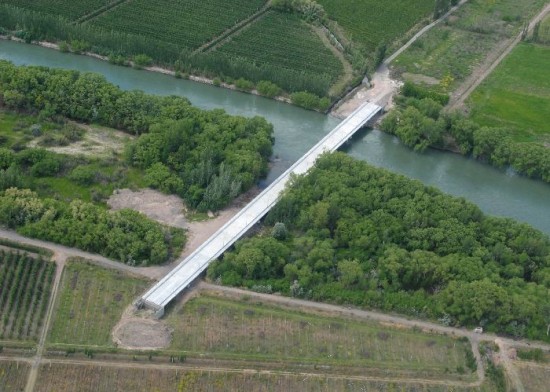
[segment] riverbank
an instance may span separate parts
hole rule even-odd
[[[288,95],[280,95],[272,97],[267,97],[261,94],[257,89],[245,90],[237,88],[234,84],[230,84],[222,82],[217,83],[216,79],[211,79],[203,76],[193,75],[188,75],[186,79],[196,82],[215,86],[231,90],[263,97],[285,103],[294,105]],[[43,41],[33,41],[29,43],[19,38],[7,35],[0,35],[1,40],[13,41],[33,45],[55,50],[62,52],[59,44],[53,42]],[[127,66],[136,69],[141,69],[146,71],[158,73],[178,78],[178,74],[174,71],[170,69],[157,66],[149,66],[141,68],[135,66],[133,62],[129,60]],[[81,53],[69,52],[63,52],[74,55],[82,55],[90,57],[110,63],[108,56],[103,56],[93,52],[86,51]],[[320,111],[311,109],[314,111]]]

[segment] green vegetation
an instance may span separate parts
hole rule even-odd
[[[399,73],[404,72],[424,75],[438,79],[450,78],[451,83],[443,83],[442,89],[446,90],[454,88],[460,82],[470,75],[473,69],[486,58],[487,54],[494,50],[501,42],[518,34],[526,21],[539,11],[546,2],[545,0],[504,0],[496,1],[476,0],[467,2],[444,23],[435,27],[424,35],[396,59],[393,63],[394,70]]]
[[[389,44],[405,35],[419,21],[432,15],[434,8],[434,0],[421,0],[417,1],[403,0],[394,0],[389,2],[372,0],[317,0],[324,8],[329,18],[336,21],[344,30],[346,34],[355,43],[363,45],[367,50],[372,51],[382,42]]]
[[[46,1],[40,0],[2,0],[2,3],[8,4],[30,10],[60,16],[72,20],[76,19],[92,12],[93,11],[110,3],[116,2],[116,0],[88,0],[84,1],[64,0],[50,0]]]
[[[138,134],[153,132],[141,136],[127,153],[129,163],[144,170],[150,169],[155,172],[149,174],[151,184],[166,191],[178,193],[194,208],[215,209],[223,207],[237,195],[249,189],[267,170],[267,163],[271,151],[273,127],[260,117],[250,119],[227,115],[223,110],[205,111],[195,108],[185,98],[151,96],[139,91],[123,91],[106,81],[104,77],[94,74],[34,67],[17,67],[3,60],[0,64],[0,95],[3,105],[13,109],[37,112],[44,118],[63,116],[79,121],[92,122]],[[32,163],[31,173],[37,177],[52,176],[61,170],[60,158],[46,154],[44,158]],[[168,178],[170,184],[164,184]]]
[[[0,313],[3,317],[0,321],[0,339],[9,340],[37,340],[50,296],[50,290],[55,270],[55,264],[39,258],[35,258],[25,253],[7,252],[0,248]]]
[[[515,142],[529,142],[550,143],[550,126],[548,119],[550,112],[550,53],[550,47],[524,43],[515,48],[493,72],[475,91],[470,98],[469,104],[472,113],[471,118],[481,125],[502,127],[510,129],[510,135]]]
[[[51,329],[48,338],[50,344],[64,346],[68,345],[91,346],[112,346],[111,331],[120,318],[124,310],[147,286],[149,282],[143,279],[128,276],[120,272],[99,267],[80,260],[69,261],[64,271]]]
[[[240,57],[259,66],[263,64],[275,64],[279,67],[290,70],[294,73],[302,73],[309,74],[319,79],[323,79],[328,88],[343,73],[342,64],[322,42],[317,35],[309,26],[296,15],[277,12],[268,12],[265,16],[241,33],[231,38],[230,42],[220,47],[216,50],[231,57]],[[296,87],[289,90],[296,91]]]
[[[101,254],[131,265],[144,265],[159,264],[175,258],[182,249],[185,237],[181,229],[166,227],[133,210],[124,210],[110,212],[93,204],[75,200],[68,204],[52,199],[40,199],[37,194],[27,189],[10,188],[0,193],[0,222],[26,236],[42,239]]]
[[[431,146],[457,151],[500,167],[510,166],[519,173],[534,178],[550,182],[550,149],[540,144],[518,142],[512,138],[510,130],[504,127],[494,127],[482,126],[458,113],[443,113],[441,102],[445,102],[445,96],[421,87],[407,88],[411,83],[406,83],[401,93],[405,94],[394,98],[397,105],[384,119],[381,124],[381,129],[389,133],[397,135],[406,145],[418,151],[422,151]],[[541,119],[547,111],[545,108]]]
[[[220,0],[195,0],[182,2],[177,0],[162,0],[153,2],[146,0],[137,0],[130,2],[126,2],[113,10],[91,20],[90,24],[99,26],[107,30],[112,30],[127,33],[177,45],[181,49],[195,49],[219,35],[243,19],[252,14],[264,5],[265,0],[249,0],[245,1],[231,0],[220,2]]]
[[[546,363],[544,362],[549,362],[550,358],[550,354],[549,352],[546,356],[545,353],[542,349],[538,348],[536,349],[518,349],[517,351],[517,355],[519,359],[531,361],[541,362]]]
[[[317,300],[351,304],[435,319],[449,325],[483,325],[487,330],[546,340],[546,330],[550,315],[540,311],[547,302],[550,279],[550,240],[542,233],[526,225],[507,219],[487,217],[475,206],[464,200],[445,195],[435,189],[355,160],[341,153],[323,156],[308,175],[299,177],[266,218],[267,229],[260,234],[237,243],[233,252],[226,253],[223,259],[210,265],[208,277],[228,285],[247,286],[270,286],[274,292]],[[289,232],[289,239],[279,241],[271,236],[271,226],[278,222],[284,223]]]
[[[170,314],[166,320],[174,330],[171,348],[189,353],[209,353],[209,355],[254,360],[286,361],[289,365],[294,362],[322,365],[340,365],[360,367],[364,373],[367,367],[378,368],[382,367],[388,371],[405,369],[423,377],[445,376],[450,378],[458,376],[457,368],[466,366],[466,357],[464,353],[470,350],[469,343],[444,336],[419,333],[411,330],[393,329],[373,323],[348,320],[338,317],[322,316],[281,309],[275,306],[249,301],[236,301],[217,297],[201,295],[187,303],[181,310]]]

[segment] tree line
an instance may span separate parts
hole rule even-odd
[[[182,196],[193,208],[216,210],[225,206],[237,195],[248,189],[267,173],[268,160],[272,152],[273,126],[261,117],[247,118],[229,115],[222,110],[206,111],[193,107],[187,99],[175,96],[163,97],[148,95],[140,91],[124,91],[110,83],[101,75],[40,67],[18,67],[7,61],[0,61],[0,106],[23,111],[38,113],[44,118],[65,117],[78,121],[95,123],[129,132],[141,136],[128,147],[126,155],[129,163],[147,171],[151,186]],[[55,159],[51,158],[41,162],[30,170],[47,172],[55,169]]]
[[[547,236],[527,225],[507,219],[486,216],[474,205],[461,198],[451,197],[433,188],[354,159],[342,153],[322,156],[309,174],[295,178],[291,186],[265,219],[265,226],[259,234],[239,242],[207,271],[209,278],[227,285],[268,288],[275,292],[317,300],[351,304],[438,320],[447,325],[468,326],[481,325],[490,331],[547,340],[546,327],[550,322],[550,306],[547,301],[550,285],[550,241]]]
[[[42,199],[34,192],[27,189],[10,188],[0,192],[0,223],[16,230],[22,235],[42,239],[96,253],[132,265],[151,265],[163,263],[179,255],[185,241],[185,237],[182,230],[163,226],[132,210],[123,210],[111,212],[93,204],[75,200],[69,203],[48,198]]]
[[[458,112],[446,113],[442,111],[443,107],[448,101],[448,96],[406,82],[399,96],[395,97],[396,107],[384,119],[381,124],[381,130],[398,136],[404,144],[418,151],[423,151],[430,146],[454,150],[499,167],[509,166],[519,173],[535,179],[541,179],[546,182],[550,182],[550,149],[536,143],[518,143],[511,138],[509,130],[504,128],[481,126]]]
[[[270,64],[255,64],[246,59],[217,52],[201,53],[193,53],[186,47],[138,35],[108,30],[89,24],[75,24],[59,16],[44,14],[23,9],[0,3],[0,33],[9,34],[13,32],[15,36],[29,42],[37,40],[43,40],[51,42],[78,42],[89,51],[114,59],[126,58],[130,59],[145,55],[153,59],[156,64],[174,69],[179,73],[195,74],[213,78],[227,76],[235,79],[244,78],[256,83],[265,80],[271,81],[289,93],[306,91],[323,97],[327,95],[332,83],[331,75],[320,75],[305,71],[298,72]]]

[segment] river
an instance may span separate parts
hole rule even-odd
[[[155,73],[116,66],[90,57],[74,55],[32,45],[0,40],[0,58],[9,60],[20,65],[41,65],[101,73],[110,81],[124,89],[139,89],[152,94],[185,96],[196,106],[205,109],[222,108],[231,114],[247,116],[263,116],[275,126],[274,163],[266,182],[271,182],[320,139],[339,123],[338,119],[261,97]],[[376,130],[360,134],[343,148],[346,152],[375,166],[385,168],[438,188],[447,193],[465,198],[476,204],[485,212],[492,215],[510,217],[530,224],[550,235],[550,185],[524,178],[509,171],[500,170],[456,154],[431,150],[423,154],[416,153],[404,146],[395,138]]]

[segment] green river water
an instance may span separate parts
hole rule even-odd
[[[0,41],[0,59],[7,59],[17,64],[50,66],[101,73],[110,81],[124,89],[139,89],[152,94],[186,96],[194,105],[205,109],[222,108],[232,114],[247,116],[261,115],[274,125],[275,139],[273,167],[264,184],[272,181],[320,139],[338,124],[338,119],[305,110],[269,99],[185,80],[180,80],[161,74],[115,66],[93,58],[64,53],[36,46],[8,41]],[[446,152],[432,151],[419,155],[405,147],[396,138],[373,129],[356,136],[343,149],[352,156],[376,166],[385,168],[438,188],[447,193],[465,198],[476,204],[485,212],[493,215],[510,217],[526,222],[550,235],[550,185],[524,178],[509,171],[499,170],[465,157]]]

